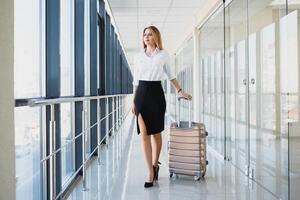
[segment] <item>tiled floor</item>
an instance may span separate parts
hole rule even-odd
[[[152,188],[144,189],[143,184],[147,177],[147,172],[145,169],[145,162],[140,144],[139,136],[136,133],[135,121],[133,115],[129,114],[123,126],[110,140],[107,148],[103,146],[101,158],[101,163],[99,166],[96,158],[90,166],[87,173],[87,191],[83,191],[81,180],[68,198],[68,200],[120,200],[159,200],[200,200],[204,199],[211,200],[244,200],[271,200],[276,199],[273,195],[256,184],[229,163],[222,160],[214,153],[208,151],[208,157],[209,163],[205,179],[198,181],[194,181],[192,177],[179,176],[178,178],[169,178],[167,159],[167,128],[163,134],[163,139],[164,143],[160,161],[162,162],[159,180],[157,184]],[[166,128],[170,122],[166,120]]]

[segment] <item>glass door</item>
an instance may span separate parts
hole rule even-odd
[[[249,107],[250,161],[249,176],[258,183],[274,194],[277,198],[287,199],[288,189],[288,172],[287,168],[288,164],[288,146],[286,134],[282,126],[285,126],[281,123],[284,118],[281,112],[283,96],[281,94],[282,89],[281,84],[283,80],[281,76],[285,73],[280,70],[284,60],[283,55],[285,54],[284,43],[283,43],[286,31],[284,23],[286,11],[286,2],[282,0],[274,2],[267,0],[248,0],[249,52]],[[257,199],[262,198],[257,195]]]
[[[299,109],[300,105],[299,99],[300,95],[299,66],[299,45],[300,37],[299,33],[300,7],[300,0],[288,0],[287,2],[288,14],[281,23],[283,23],[282,27],[280,30],[282,33],[284,29],[286,34],[282,37],[284,42],[281,42],[285,53],[282,57],[281,74],[282,79],[281,84],[281,99],[282,109],[281,111],[283,118],[281,121],[283,131],[288,132],[289,140],[288,144],[289,146],[289,197],[290,200],[295,200],[299,199],[300,191],[299,189],[300,179],[300,125],[299,121],[300,115]]]
[[[201,93],[202,113],[201,120],[205,125],[208,132],[208,145],[221,155],[225,157],[224,128],[224,112],[225,108],[224,103],[224,66],[224,57],[223,59],[224,51],[224,8],[222,4],[211,17],[210,15],[210,20],[201,27],[199,38],[200,66],[201,86],[200,95]]]
[[[225,60],[226,88],[227,92],[226,97],[226,140],[227,138],[226,147],[227,149],[226,156],[236,166],[247,174],[248,174],[249,159],[249,144],[248,140],[249,136],[248,129],[248,94],[247,88],[248,60],[248,42],[247,38],[248,34],[247,29],[247,0],[243,0],[239,1],[233,1],[225,7]]]

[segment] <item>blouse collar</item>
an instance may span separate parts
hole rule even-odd
[[[160,50],[156,47],[152,54],[149,56],[146,54],[146,48],[143,49],[143,53],[144,51],[145,56],[150,57],[154,57],[156,54],[157,56],[157,54]]]

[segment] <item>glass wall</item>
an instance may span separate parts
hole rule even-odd
[[[282,131],[281,126],[288,126],[282,122],[286,120],[281,115],[281,109],[282,105],[280,102],[282,97],[280,83],[282,73],[280,69],[282,55],[285,54],[284,50],[280,44],[285,36],[279,32],[285,26],[281,23],[286,17],[286,6],[285,1],[276,1],[271,2],[266,0],[264,1],[249,1],[249,6],[248,10],[249,14],[248,24],[249,28],[249,70],[248,74],[249,102],[249,122],[250,164],[250,170],[254,179],[260,184],[264,186],[278,197],[288,199],[288,153],[287,132]]]
[[[74,5],[73,0],[61,0],[60,3],[60,66],[60,76],[61,86],[60,96],[74,96]],[[75,170],[74,153],[74,142],[70,142],[74,135],[74,124],[73,120],[74,112],[74,105],[69,103],[61,104],[60,110],[61,128],[61,143],[62,149],[61,153],[62,187]]]
[[[175,64],[177,75],[177,79],[183,89],[183,90],[187,92],[193,96],[193,62],[194,58],[193,47],[193,38],[191,37],[187,42],[186,44],[180,51],[176,56],[175,60]],[[180,120],[182,120],[186,121],[189,119],[188,102],[182,100],[180,105]],[[177,94],[173,96],[175,102],[174,106],[176,106],[178,102],[177,102],[176,97],[177,99]],[[191,110],[193,111],[192,107],[193,107],[191,103]],[[193,116],[193,112],[191,112],[191,116]],[[178,111],[177,109],[177,113],[178,115]]]
[[[226,65],[225,64],[226,83],[225,81],[227,91],[226,96],[226,132],[227,138],[230,142],[227,143],[226,153],[226,157],[231,160],[233,164],[237,166],[240,170],[245,171],[248,169],[249,160],[248,125],[247,121],[248,119],[248,98],[247,81],[246,77],[248,72],[248,51],[247,28],[247,0],[232,1],[231,4],[225,8],[225,47],[226,55],[225,59]]]
[[[82,137],[77,137],[82,131],[82,123],[88,126],[97,121],[95,104],[88,102],[66,103],[56,104],[54,114],[50,113],[50,106],[41,106],[31,107],[31,100],[44,100],[65,97],[83,97],[97,94],[97,81],[102,95],[114,92],[121,93],[120,83],[116,91],[116,80],[122,80],[122,90],[124,94],[132,92],[132,77],[127,59],[113,29],[108,35],[104,35],[105,27],[113,27],[110,21],[102,20],[98,38],[96,34],[98,13],[105,16],[105,7],[103,1],[85,1],[63,0],[59,1],[33,0],[14,0],[14,90],[15,106],[14,113],[15,131],[16,199],[22,199],[37,200],[50,198],[50,172],[51,168],[49,163],[50,155],[50,133],[55,133],[55,183],[56,193],[64,196],[66,188],[71,187],[72,182],[80,175],[82,163]],[[93,124],[93,136],[91,140],[89,128],[86,132],[86,147],[85,152],[90,156],[92,143],[97,146],[96,128]],[[104,65],[104,58],[112,57],[112,50],[117,59],[118,72],[113,78],[108,70],[117,66]],[[117,45],[111,48],[111,51],[103,51],[115,39]],[[106,134],[105,119],[103,122],[101,135]],[[101,115],[105,115],[105,104],[101,105]],[[82,120],[82,110],[85,110],[85,121]],[[129,105],[130,98],[125,100],[125,107]],[[98,12],[95,8],[96,2],[100,4]],[[99,48],[94,48],[98,42]],[[111,90],[105,91],[106,86]],[[97,57],[99,63],[95,62]],[[61,195],[55,198],[60,199]],[[95,76],[96,72],[100,76]],[[116,127],[114,123],[110,125]]]
[[[16,99],[33,98],[43,97],[45,94],[44,88],[45,84],[45,45],[44,41],[45,31],[45,5],[44,1],[26,0],[15,0],[14,5],[14,60],[14,95]],[[42,199],[42,172],[40,166],[41,155],[42,153],[40,149],[42,138],[41,132],[43,127],[42,112],[41,108],[33,108],[15,107],[15,139],[16,171],[16,199],[23,199],[25,198],[37,200]]]
[[[74,48],[74,0],[61,0],[60,3],[60,70],[61,92],[60,90],[61,96],[74,96],[74,53],[75,49]]]
[[[85,82],[85,95],[89,95],[90,93],[90,2],[88,1],[84,1],[84,55],[84,64]]]
[[[88,96],[90,95],[90,68],[91,70],[90,63],[90,1],[84,1],[84,75],[84,81],[85,79],[84,85],[85,95]],[[86,153],[89,154],[91,149],[90,148],[90,130],[87,130],[86,134],[87,138],[86,138],[88,142],[87,145]],[[90,102],[86,102],[86,104],[84,107],[85,110],[86,108],[86,112],[90,113]],[[90,116],[87,116],[87,120],[86,124],[90,124]]]
[[[280,90],[281,122],[281,133],[284,134],[289,133],[289,183],[290,199],[294,200],[299,199],[300,191],[299,192],[300,178],[300,134],[299,111],[299,93],[300,86],[299,77],[299,62],[300,26],[300,0],[288,0],[287,3],[288,13],[285,17],[281,19],[280,32],[281,37],[280,44],[280,70],[281,80],[280,84],[281,92]]]
[[[211,147],[222,155],[224,155],[224,85],[223,81],[224,77],[224,60],[223,56],[224,48],[224,16],[222,6],[200,30],[199,34],[200,46],[199,50],[200,70],[201,83],[200,92],[200,100],[201,106],[200,121],[205,123],[208,134],[208,143]]]
[[[199,39],[200,53],[200,75],[201,79],[200,95],[202,104],[200,118],[206,125],[209,133],[208,144],[251,178],[279,198],[284,199],[297,199],[300,173],[299,144],[298,138],[300,134],[299,115],[299,65],[298,61],[299,53],[298,49],[299,43],[299,15],[300,1],[268,0],[233,0],[221,6],[207,21],[200,29]]]
[[[39,97],[44,96],[45,91],[44,90],[45,81],[44,80],[44,73],[45,67],[43,67],[45,62],[45,50],[44,46],[45,32],[45,6],[43,1],[25,0],[16,0],[14,4],[15,4],[14,37],[15,42],[14,55],[14,94],[16,99],[24,98],[28,98]],[[24,21],[29,22],[31,23],[24,23]]]

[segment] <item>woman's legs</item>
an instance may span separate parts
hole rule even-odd
[[[141,139],[142,147],[144,151],[144,154],[147,166],[149,173],[148,182],[152,182],[153,181],[154,173],[152,163],[152,156],[151,141],[150,137],[147,133],[146,127],[143,119],[141,115],[139,113],[138,118],[138,124],[140,129]]]
[[[162,137],[161,133],[156,133],[158,134],[153,134],[151,137],[151,142],[153,149],[153,166],[157,166],[158,164],[160,154],[162,145]]]

